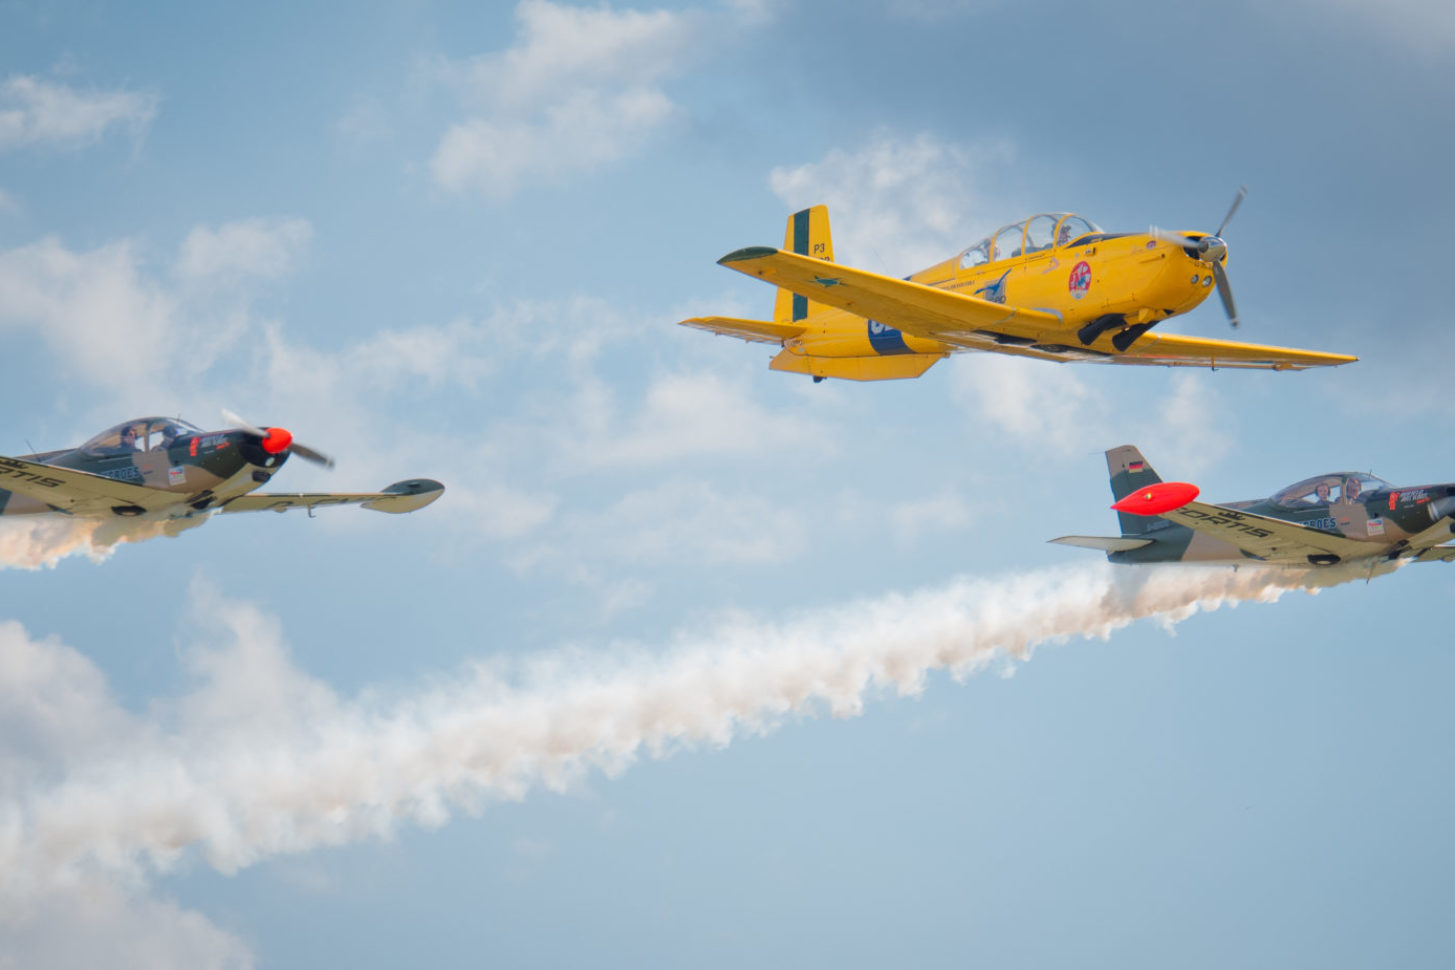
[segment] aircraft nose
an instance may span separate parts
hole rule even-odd
[[[1227,243],[1220,237],[1212,235],[1200,238],[1199,243],[1200,258],[1209,262],[1221,261],[1227,255]]]

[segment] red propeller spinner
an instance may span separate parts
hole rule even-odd
[[[1154,516],[1177,509],[1193,501],[1200,494],[1200,489],[1194,485],[1182,482],[1162,482],[1143,487],[1130,494],[1113,504],[1111,508],[1116,511],[1146,516]]]
[[[261,446],[264,451],[272,456],[287,450],[293,442],[293,435],[285,428],[271,427],[266,429],[267,434],[263,438]]]

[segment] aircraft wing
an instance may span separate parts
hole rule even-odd
[[[1188,336],[1150,332],[1142,335],[1124,352],[1108,361],[1114,363],[1171,366],[1191,366],[1219,368],[1251,368],[1281,370],[1298,370],[1320,366],[1336,366],[1357,361],[1354,356]]]
[[[360,504],[369,509],[395,514],[410,512],[423,507],[439,498],[444,488],[441,483],[426,478],[397,482],[378,492],[352,493],[250,493],[231,499],[220,505],[218,511],[225,513],[256,511],[271,511],[282,512],[296,508],[314,509],[325,506]]]
[[[781,345],[785,341],[801,335],[807,329],[803,326],[763,321],[724,317],[701,317],[680,321],[681,325],[708,331],[716,334],[736,337],[749,341],[755,341]]]
[[[84,515],[107,514],[117,507],[150,511],[166,508],[184,500],[185,495],[133,484],[77,470],[16,458],[0,456],[0,488],[38,500],[62,512]]]
[[[1344,364],[1358,359],[1351,356],[1167,334],[1143,333],[1124,351],[1114,346],[1112,333],[1101,335],[1089,345],[1083,345],[1072,330],[1055,313],[1007,306],[962,293],[894,278],[768,247],[752,247],[732,252],[718,261],[725,267],[760,278],[811,299],[882,323],[908,333],[965,348],[1040,356],[1056,360],[1092,358],[1109,363],[1173,366],[1195,366],[1289,370]],[[1024,349],[1005,339],[1033,341]]]
[[[959,335],[981,341],[986,331],[1039,341],[1063,339],[1067,330],[1056,315],[1040,311],[1019,309],[968,295],[882,275],[768,247],[751,247],[728,254],[718,262],[725,267],[762,279],[818,302],[854,313],[917,336],[941,340]]]
[[[1272,560],[1305,558],[1310,555],[1334,555],[1346,560],[1369,556],[1385,548],[1384,544],[1356,540],[1315,530],[1295,523],[1211,504],[1194,501],[1168,512],[1161,513],[1161,517],[1229,543],[1259,558]]]
[[[1446,515],[1422,531],[1409,537],[1402,551],[1425,550],[1436,548],[1453,548],[1439,546],[1455,532],[1455,520]]]
[[[1418,562],[1441,561],[1448,562],[1455,561],[1455,545],[1437,545],[1425,549],[1413,558]]]

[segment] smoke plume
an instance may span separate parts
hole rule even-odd
[[[24,719],[26,704],[54,693],[72,705],[66,736],[29,768],[13,768],[0,788],[0,902],[100,874],[142,879],[193,852],[227,873],[266,857],[387,834],[401,823],[440,826],[453,811],[477,812],[492,800],[521,798],[534,788],[563,789],[591,769],[614,775],[643,755],[660,757],[693,744],[726,745],[740,735],[767,732],[793,716],[857,716],[875,695],[916,695],[936,670],[961,679],[991,664],[1026,661],[1037,644],[1103,637],[1141,618],[1172,625],[1198,612],[1244,601],[1272,602],[1301,580],[1296,573],[1194,569],[1130,570],[1100,564],[992,580],[963,579],[929,591],[890,595],[812,611],[778,623],[737,617],[654,650],[562,651],[524,665],[483,661],[446,682],[387,699],[374,691],[349,700],[292,665],[276,622],[250,606],[203,593],[197,614],[220,624],[221,645],[187,655],[198,681],[194,691],[143,716],[122,710],[86,658],[60,643],[28,641],[17,624],[0,625],[0,720]],[[76,720],[96,711],[90,734]]]
[[[206,516],[162,520],[143,518],[86,519],[45,514],[14,517],[0,522],[0,568],[15,568],[31,570],[54,566],[64,557],[82,554],[94,562],[107,560],[118,543],[143,541],[161,536],[175,536],[206,521]]]

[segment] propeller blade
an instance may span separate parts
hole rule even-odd
[[[1228,277],[1221,262],[1213,262],[1210,264],[1219,294],[1230,323],[1234,329],[1239,328],[1240,324]]]
[[[1186,236],[1179,233],[1161,229],[1153,225],[1148,231],[1148,235],[1160,241],[1167,242],[1186,248],[1199,249],[1199,240],[1195,238]]]
[[[221,411],[224,420],[237,429],[257,436],[264,441],[264,447],[271,454],[286,451],[303,459],[330,469],[334,467],[334,459],[293,439],[291,434],[284,429],[261,429],[224,407]],[[268,449],[268,442],[276,443],[274,448]]]
[[[269,432],[246,421],[235,413],[223,407],[221,413],[224,421],[236,428],[258,436],[265,439]]]
[[[1225,228],[1241,204],[1247,193],[1246,185],[1241,185],[1228,211],[1218,229],[1213,235],[1221,237]]]
[[[330,457],[307,446],[294,441],[290,449],[291,453],[306,460],[330,469],[334,467],[334,460]]]

